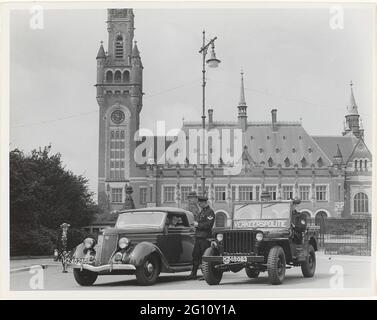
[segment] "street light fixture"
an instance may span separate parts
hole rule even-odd
[[[210,68],[217,68],[221,61],[216,58],[214,41],[218,38],[216,37],[212,38],[207,44],[205,38],[205,31],[203,31],[203,42],[202,46],[199,51],[202,55],[202,135],[203,133],[201,152],[202,150],[202,164],[201,162],[202,168],[201,185],[202,189],[201,192],[204,197],[206,193],[205,186],[205,149],[205,119],[206,118],[205,111],[205,94],[206,80],[205,76],[206,72],[206,62]],[[206,61],[206,56],[208,52],[208,49],[211,45],[211,57]]]

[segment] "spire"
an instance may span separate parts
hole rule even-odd
[[[105,59],[106,57],[106,56],[103,46],[103,42],[102,40],[100,46],[96,59]]]
[[[243,71],[241,68],[241,80],[240,95],[239,106],[246,106],[245,96],[244,87]]]
[[[137,45],[137,41],[134,41],[134,46],[132,51],[132,55],[130,55],[134,58],[135,57],[140,57],[140,53]]]
[[[353,84],[351,80],[350,85],[350,101],[348,107],[347,105],[348,114],[351,115],[358,115],[358,110],[354,95],[353,90]]]

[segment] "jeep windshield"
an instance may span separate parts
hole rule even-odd
[[[153,228],[154,227],[161,227],[163,223],[164,217],[164,212],[152,212],[154,211],[146,212],[140,211],[138,212],[127,212],[119,215],[116,223],[115,228],[123,229],[128,228],[149,227]]]
[[[284,228],[289,227],[290,211],[290,202],[284,203],[259,203],[251,204],[239,205],[235,207],[234,218],[234,227],[237,228]]]

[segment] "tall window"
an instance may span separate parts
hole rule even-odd
[[[367,163],[369,162],[366,160],[364,160],[364,167],[366,171],[368,168]]]
[[[354,213],[368,213],[368,197],[365,193],[359,192],[354,197]]]
[[[123,82],[129,82],[130,80],[130,72],[127,70],[126,69],[123,73]]]
[[[118,83],[121,82],[121,76],[122,78],[121,71],[117,70],[114,75],[114,81]]]
[[[110,178],[114,180],[120,180],[125,178],[125,130],[116,130],[114,129],[110,131]]]
[[[299,193],[301,201],[309,201],[310,199],[310,186],[299,186]]]
[[[231,189],[232,197],[232,201],[235,201],[236,199],[236,186],[232,186]]]
[[[106,82],[108,83],[112,83],[113,81],[113,72],[110,70],[109,69],[106,73]]]
[[[276,186],[268,186],[267,185],[266,190],[270,195],[270,199],[272,200],[276,200],[277,196]]]
[[[146,204],[147,202],[147,187],[140,187],[140,204]]]
[[[164,202],[174,202],[175,200],[175,187],[173,186],[164,186]]]
[[[242,201],[248,201],[253,200],[253,187],[251,186],[239,186],[239,200]]]
[[[226,199],[226,187],[224,186],[215,186],[215,201],[225,201]]]
[[[283,186],[283,200],[288,200],[293,199],[293,186]]]
[[[186,202],[188,201],[188,194],[192,191],[192,187],[190,186],[182,186],[181,189],[181,201]]]
[[[123,37],[120,35],[119,34],[116,38],[115,47],[115,58],[123,58]]]
[[[327,201],[327,186],[325,185],[319,185],[317,186],[316,187],[316,200],[319,201]]]
[[[111,201],[114,203],[122,203],[122,193],[123,189],[121,188],[112,188],[111,191]]]

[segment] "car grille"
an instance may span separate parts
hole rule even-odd
[[[108,264],[111,257],[117,247],[117,242],[118,236],[116,235],[104,235],[103,240],[101,254],[100,258],[101,264]]]
[[[254,251],[254,240],[255,234],[251,231],[237,231],[235,232],[226,232],[222,235],[224,236],[223,241],[224,249],[224,253],[238,254],[249,253]]]

